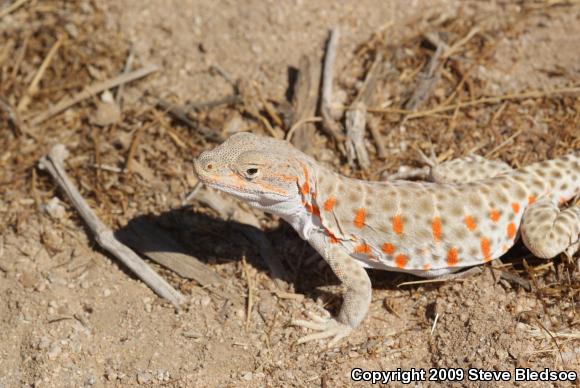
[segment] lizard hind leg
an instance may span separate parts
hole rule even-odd
[[[514,170],[507,164],[500,161],[489,160],[477,155],[472,155],[465,157],[459,158],[436,165],[431,168],[430,180],[439,183],[454,183],[458,184],[471,182],[491,178]]]
[[[372,291],[370,279],[364,268],[353,259],[341,248],[336,245],[325,250],[325,254],[323,256],[341,282],[347,288],[344,294],[343,303],[339,315],[335,318],[323,318],[311,313],[307,313],[311,321],[303,320],[296,320],[292,321],[293,325],[307,328],[318,332],[303,337],[298,340],[298,343],[303,343],[315,340],[333,337],[328,343],[328,347],[333,347],[342,339],[350,334],[353,329],[357,327],[364,318],[368,310],[370,304]]]
[[[523,216],[522,233],[522,239],[529,250],[536,256],[542,258],[551,258],[565,251],[570,255],[570,250],[576,249],[578,245],[580,233],[580,206],[576,204],[564,210],[560,210],[556,204],[548,198],[541,198],[527,208]]]

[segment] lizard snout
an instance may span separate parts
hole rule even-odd
[[[197,175],[201,175],[211,173],[213,173],[216,167],[215,163],[212,158],[209,152],[203,152],[198,158],[194,160],[194,169]]]

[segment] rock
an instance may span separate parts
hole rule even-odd
[[[120,109],[113,99],[111,94],[109,91],[105,91],[101,97],[101,101],[97,103],[97,108],[91,117],[90,120],[92,124],[100,126],[107,126],[119,122],[121,119],[121,113]]]
[[[60,219],[64,217],[66,211],[64,207],[58,197],[52,197],[48,202],[48,203],[43,206],[43,210],[51,217],[54,219]]]
[[[54,344],[49,350],[47,353],[48,359],[52,361],[56,359],[58,357],[62,350],[58,345]]]
[[[152,378],[151,374],[147,372],[138,372],[137,375],[137,382],[140,384],[146,384],[150,382]]]
[[[38,276],[34,273],[30,272],[23,272],[19,279],[19,281],[24,288],[34,288],[38,285],[39,281],[39,280]]]

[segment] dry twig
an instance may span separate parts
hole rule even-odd
[[[123,74],[108,80],[90,85],[83,90],[72,97],[66,98],[34,117],[30,121],[30,125],[35,126],[55,115],[84,100],[104,91],[129,82],[139,79],[157,71],[158,67],[155,65],[150,65],[129,73]]]
[[[66,173],[64,167],[64,161],[67,155],[67,150],[63,145],[57,144],[50,150],[49,154],[40,160],[39,167],[46,169],[50,174],[60,188],[64,191],[87,225],[94,235],[95,239],[99,245],[116,257],[138,277],[160,296],[168,300],[177,307],[185,301],[185,297],[175,289],[154,271],[128,247],[117,240],[114,236],[113,231],[104,225],[98,218],[83,198]]]

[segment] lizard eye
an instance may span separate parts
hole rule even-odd
[[[256,178],[259,174],[260,170],[256,167],[252,166],[253,167],[249,167],[244,170],[243,169],[243,174],[246,179],[250,180]]]

